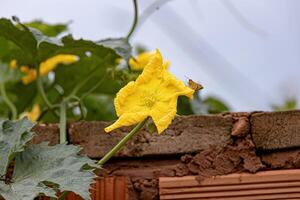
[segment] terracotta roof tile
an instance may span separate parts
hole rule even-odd
[[[160,199],[217,199],[245,200],[258,199],[300,199],[300,170],[280,170],[276,171],[269,171],[259,172],[255,174],[233,174],[213,177],[205,179],[199,183],[196,179],[196,176],[177,177],[161,177],[159,180],[159,187]]]
[[[105,178],[100,178],[96,180],[96,183],[92,185],[90,190],[91,192],[91,196],[92,200],[128,200],[129,195],[128,197],[127,179],[124,177],[109,177]],[[82,200],[82,198],[74,193],[70,193],[66,198],[65,200]],[[49,198],[45,197],[40,197],[39,200],[49,200]]]

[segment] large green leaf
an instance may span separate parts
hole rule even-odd
[[[0,36],[9,41],[13,42],[22,52],[21,54],[18,50],[16,54],[18,59],[19,64],[23,64],[27,65],[32,66],[42,61],[39,57],[39,49],[40,45],[44,43],[49,45],[58,47],[62,46],[62,42],[56,38],[49,37],[43,34],[38,30],[33,28],[27,27],[24,25],[19,23],[16,25],[12,23],[12,21],[1,17],[0,22]]]
[[[114,105],[113,103],[114,95],[96,94],[91,94],[83,100],[84,104],[85,105],[87,109],[87,113],[86,120],[103,120],[110,121],[116,119],[116,117]]]
[[[90,170],[84,170],[83,168],[86,164],[93,166],[94,162],[88,158],[79,155],[80,149],[79,147],[71,145],[61,144],[54,146],[48,146],[45,142],[37,145],[32,145],[28,147],[22,152],[16,156],[15,168],[13,176],[10,184],[4,184],[0,185],[0,194],[7,200],[32,200],[40,194],[43,193],[47,196],[55,197],[55,192],[60,191],[72,191],[79,195],[85,199],[90,199],[89,188],[95,176]],[[52,187],[45,187],[50,186]]]
[[[8,62],[13,59],[13,55],[12,55],[14,50],[19,49],[14,43],[9,41],[4,38],[0,37],[0,58],[2,61],[6,61]]]
[[[7,64],[1,62],[1,59],[0,61],[0,83],[2,83],[18,81],[21,79],[22,75],[20,71],[15,69],[10,68]]]
[[[0,120],[2,117],[3,119],[8,117],[6,116],[9,116],[11,110],[10,109],[4,101],[3,97],[0,95]]]
[[[31,22],[25,23],[24,24],[24,25],[29,27],[34,28],[40,31],[45,35],[50,37],[54,37],[63,32],[67,31],[68,27],[67,28],[67,24],[57,23],[59,24],[49,24],[39,20],[36,20]]]
[[[130,60],[129,59],[131,56],[131,52],[132,48],[131,46],[126,39],[127,38],[111,38],[109,39],[101,40],[97,42],[97,44],[102,45],[109,48],[114,49],[118,55],[122,57],[126,60]]]
[[[13,42],[16,45],[24,52],[26,52],[27,57],[26,57],[26,62],[30,63],[34,63],[34,58],[37,54],[37,42],[32,33],[26,29],[17,28],[10,20],[1,17],[0,22],[0,37],[2,37],[9,41]],[[21,58],[24,59],[25,59],[25,58]]]
[[[37,96],[38,92],[37,94],[36,82],[30,83],[32,84],[25,85],[21,82],[16,82],[18,83],[7,84],[7,87],[6,87],[8,95],[13,102],[16,106],[20,114],[28,108],[32,107],[33,103],[34,105],[34,100],[36,100]]]
[[[18,121],[14,122],[6,120],[0,120],[0,171],[0,175],[4,175],[6,172],[6,170],[10,160],[14,157],[16,153],[24,151],[24,147],[27,142],[33,137],[33,133],[29,131],[32,129],[32,128],[34,124],[26,119],[23,119]]]
[[[68,36],[62,39],[65,47],[57,51],[64,54],[64,48],[69,52],[74,53],[80,56],[80,61],[71,65],[58,67],[55,72],[56,74],[56,82],[64,88],[65,94],[69,94],[77,83],[84,81],[82,80],[86,78],[91,77],[81,89],[78,94],[83,93],[87,91],[100,81],[104,83],[98,87],[97,92],[100,93],[115,94],[122,86],[122,84],[115,80],[108,71],[115,69],[116,61],[119,55],[126,56],[126,54],[122,54],[120,49],[125,48],[122,42],[119,41],[120,47],[117,46],[117,41],[120,39],[113,40],[112,38],[111,41],[115,41],[114,45],[109,45],[108,39],[105,43],[105,45],[100,43],[96,44],[91,41],[81,40],[75,40]],[[65,81],[67,76],[69,81]]]
[[[126,69],[116,70],[116,60],[121,57],[128,60],[131,53],[131,47],[126,39],[122,38],[101,40],[97,42],[82,39],[76,40],[70,35],[66,36],[61,39],[53,38],[49,37],[49,34],[45,35],[36,29],[29,27],[19,23],[16,25],[9,20],[2,18],[0,21],[0,45],[1,40],[5,42],[9,53],[2,57],[7,62],[14,58],[18,59],[18,65],[25,65],[32,67],[53,56],[60,54],[74,54],[80,57],[79,61],[70,65],[60,65],[55,70],[55,84],[62,88],[65,96],[69,95],[78,84],[84,82],[75,95],[80,97],[100,82],[103,83],[93,91],[99,94],[105,94],[114,95],[122,86],[128,82],[128,74],[122,72]],[[29,107],[37,100],[35,83],[24,86],[20,85],[21,83],[7,85],[8,93],[20,112]],[[51,90],[46,92],[52,103],[60,103],[56,93]],[[89,80],[84,81],[88,76]],[[52,99],[57,99],[57,101],[52,101]]]

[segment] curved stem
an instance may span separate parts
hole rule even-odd
[[[98,73],[96,73],[100,68],[101,70],[101,64],[106,63],[106,61],[110,59],[111,57],[110,55],[106,55],[103,59],[103,61],[102,62],[97,65],[99,65],[97,68],[97,66],[84,78],[86,79],[81,80],[74,88],[71,92],[66,99],[72,98],[72,96],[76,96],[76,95],[81,88],[92,78]]]
[[[65,101],[63,101],[60,105],[60,122],[59,126],[60,130],[60,144],[65,143],[67,140],[67,135],[66,131],[67,121],[66,116],[67,106]]]
[[[113,156],[131,139],[145,124],[148,118],[147,118],[141,122],[134,127],[131,132],[126,135],[119,143],[104,156],[98,163],[98,164],[102,166],[103,165]]]
[[[59,114],[55,111],[57,110],[54,110],[55,106],[50,102],[45,92],[42,81],[40,74],[40,70],[38,65],[36,65],[37,77],[37,87],[38,91],[40,94],[42,98],[49,110],[53,111],[53,112],[55,115],[55,116],[59,117]]]
[[[5,83],[0,83],[0,91],[4,101],[8,106],[10,108],[12,115],[12,119],[15,120],[17,119],[17,111],[16,107],[13,103],[9,98],[7,95],[5,85]]]
[[[84,105],[82,101],[79,97],[75,96],[71,96],[70,99],[75,99],[76,101],[77,102],[69,103],[67,104],[67,108],[75,108],[73,107],[78,106],[80,110],[80,115],[81,115],[79,120],[82,120],[86,118],[86,113],[84,109]]]
[[[96,84],[89,90],[80,97],[81,101],[82,100],[85,98],[100,86],[105,79],[106,75],[107,74],[105,74],[100,81]]]
[[[37,88],[39,93],[40,93],[43,100],[47,106],[47,107],[52,108],[52,104],[51,103],[48,99],[45,92],[42,81],[39,70],[39,67],[35,68],[37,69]]]
[[[128,40],[129,40],[133,33],[136,27],[138,20],[138,7],[137,0],[133,0],[134,8],[134,20],[130,30],[127,35],[126,38]]]
[[[47,107],[43,109],[40,115],[36,121],[38,121],[42,120],[42,118],[46,115],[48,111],[55,111],[52,109],[58,109],[60,106],[57,104],[55,104],[55,106],[54,104],[52,108],[49,108]],[[57,116],[59,116],[58,114]]]
[[[76,85],[72,91],[69,96],[75,96],[82,87],[95,75],[95,71],[98,69],[94,70],[83,80]]]

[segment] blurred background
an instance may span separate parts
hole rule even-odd
[[[288,109],[297,107],[297,100],[300,96],[299,87],[300,83],[299,74],[300,54],[299,19],[300,0],[267,0],[263,1],[243,0],[170,0],[148,1],[139,1],[139,21],[138,28],[131,39],[134,46],[141,46],[149,50],[160,49],[164,57],[171,61],[170,70],[181,80],[186,81],[190,78],[204,85],[202,97],[212,96],[221,100],[233,111],[268,110]],[[53,23],[70,22],[70,32],[77,38],[96,40],[111,37],[118,37],[125,36],[130,28],[133,18],[133,6],[131,0],[114,1],[108,0],[91,0],[85,1],[63,0],[1,0],[0,17],[9,17],[15,15],[25,22],[40,19],[46,22]]]

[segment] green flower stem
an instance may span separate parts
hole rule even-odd
[[[42,81],[40,74],[39,67],[37,67],[37,88],[39,93],[40,93],[43,100],[47,106],[48,107],[51,109],[52,108],[52,104],[51,103],[48,99],[45,92]]]
[[[85,98],[100,86],[103,82],[105,79],[106,75],[105,73],[101,80],[97,83],[90,89],[79,98],[82,100]]]
[[[91,73],[84,79],[76,85],[70,94],[70,97],[75,96],[82,87],[95,75],[95,71],[91,71],[93,72]]]
[[[12,114],[12,119],[15,120],[17,119],[17,111],[16,107],[13,103],[9,98],[7,95],[5,85],[5,83],[0,83],[0,91],[4,101],[10,109]]]
[[[130,30],[127,35],[126,38],[128,40],[129,40],[133,33],[135,29],[138,22],[138,7],[137,0],[133,0],[134,8],[134,20]]]
[[[67,120],[66,116],[67,106],[65,101],[63,101],[60,105],[60,122],[59,126],[60,130],[60,142],[61,144],[66,142],[67,140],[67,135],[66,131],[67,127],[66,128],[67,124]]]
[[[81,88],[91,79],[97,74],[96,72],[103,67],[100,66],[112,57],[110,55],[106,55],[104,58],[104,59],[100,64],[99,62],[99,66],[94,68],[88,75],[77,84],[71,92],[69,96],[68,95],[67,100],[68,98],[72,98],[72,96],[76,96],[76,95]]]
[[[78,106],[78,107],[80,110],[80,114],[81,116],[79,120],[82,120],[86,118],[86,114],[85,107],[83,102],[79,97],[75,96],[70,96],[68,100],[74,99],[77,101],[73,102],[69,102],[67,105],[68,110],[69,108],[73,108],[77,106]]]
[[[59,114],[55,111],[56,107],[50,102],[45,92],[39,70],[40,70],[38,64],[36,68],[37,74],[37,80],[36,80],[38,92],[39,92],[42,98],[42,99],[45,103],[48,108],[48,110],[49,110],[53,111],[54,115],[58,117],[59,117]]]
[[[130,130],[132,131],[126,135],[119,143],[104,156],[98,163],[101,167],[103,165],[113,156],[131,139],[145,124],[148,118],[147,118],[135,126],[134,129]]]

